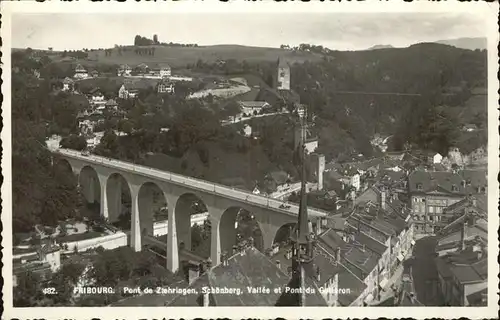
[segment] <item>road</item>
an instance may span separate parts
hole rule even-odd
[[[443,300],[441,294],[437,291],[438,275],[436,265],[434,260],[436,256],[435,251],[436,241],[436,237],[427,237],[417,240],[413,252],[413,259],[407,262],[411,265],[413,280],[417,298],[420,302],[427,306],[443,306]]]

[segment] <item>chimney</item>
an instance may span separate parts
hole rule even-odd
[[[474,197],[471,198],[472,206],[477,207],[477,199]]]
[[[461,230],[461,249],[462,251],[465,250],[466,246],[465,245],[466,234],[467,222],[463,222],[463,224]]]
[[[320,270],[319,266],[317,266],[316,271],[316,280],[319,282],[321,279],[320,274]]]
[[[341,248],[339,247],[338,246],[335,250],[336,262],[339,263],[340,263],[341,257]]]
[[[208,307],[210,304],[209,293],[207,292],[208,293],[204,293],[203,296],[203,305],[204,307]]]
[[[232,248],[232,253],[233,255],[237,254],[238,250],[238,248],[235,244]]]
[[[281,264],[279,260],[276,260],[276,267],[279,269],[281,269]]]
[[[313,232],[313,228],[312,223],[309,219],[308,222],[308,234],[312,234]]]
[[[384,211],[386,208],[386,191],[381,191],[381,207]]]
[[[207,270],[211,268],[212,266],[212,261],[210,257],[208,257],[206,261],[206,264]]]
[[[482,259],[483,255],[483,250],[481,249],[480,248],[477,252],[476,250],[477,254],[477,258],[478,260]]]
[[[318,187],[317,185],[318,190],[323,190],[323,176],[325,168],[325,156],[321,154],[318,154],[318,163],[317,182]]]
[[[322,220],[323,220],[320,216],[318,219],[317,217],[316,228],[316,234],[319,236],[321,234],[322,230]]]

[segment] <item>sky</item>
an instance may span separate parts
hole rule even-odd
[[[233,13],[227,14],[221,13],[119,14],[71,13],[17,14],[13,15],[12,34],[12,47],[46,49],[51,46],[56,50],[70,50],[86,48],[108,48],[116,45],[131,45],[136,34],[150,38],[156,33],[160,42],[195,43],[199,45],[234,44],[267,47],[278,47],[282,44],[297,45],[301,43],[320,45],[336,50],[356,50],[365,49],[375,45],[391,45],[397,47],[404,47],[415,43],[469,37],[485,37],[484,19],[477,15],[456,13],[329,13],[261,13],[257,14]]]

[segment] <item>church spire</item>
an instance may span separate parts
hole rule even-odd
[[[305,123],[306,121],[306,111],[304,107],[299,107],[299,113],[301,125],[301,142],[297,150],[300,154],[301,189],[300,194],[300,201],[297,224],[292,233],[290,239],[293,245],[292,272],[293,283],[301,291],[297,297],[296,305],[305,306],[306,299],[305,280],[306,276],[304,267],[313,262],[313,247],[312,230],[310,230],[310,223],[308,218],[306,185],[307,181],[305,162],[306,151],[305,147],[306,129]]]

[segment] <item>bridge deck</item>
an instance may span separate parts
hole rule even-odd
[[[193,178],[127,162],[94,155],[83,155],[78,151],[66,149],[56,149],[54,153],[82,161],[101,165],[107,167],[138,174],[157,180],[164,180],[179,185],[189,186],[189,188],[195,189],[216,194],[222,197],[246,202],[252,205],[268,208],[280,213],[288,215],[297,216],[299,208],[297,204],[274,199],[269,197],[254,194],[250,192],[199,179]],[[310,217],[324,217],[329,215],[329,212],[315,208],[309,207],[308,212]],[[279,207],[285,204],[286,208]]]

